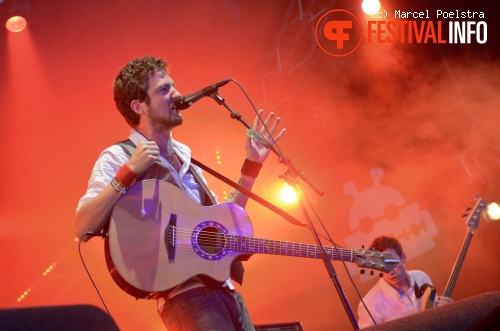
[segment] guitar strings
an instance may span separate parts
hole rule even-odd
[[[198,246],[204,248],[215,248],[233,250],[230,248],[235,248],[239,251],[248,252],[259,252],[263,253],[280,252],[284,251],[286,255],[294,255],[298,254],[307,256],[311,255],[315,256],[320,252],[318,246],[314,245],[267,239],[241,236],[233,234],[227,234],[215,231],[205,231],[201,230],[195,237],[195,241]],[[176,228],[175,235],[176,239],[183,241],[190,241],[185,247],[192,250],[193,229]],[[324,247],[327,254],[337,258],[341,256],[343,260],[348,260],[356,252],[353,250],[339,249],[340,253],[336,251],[334,247]],[[177,241],[176,248],[183,248]]]

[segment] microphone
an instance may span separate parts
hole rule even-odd
[[[179,110],[183,110],[189,108],[193,104],[202,98],[208,96],[210,96],[217,92],[220,87],[225,85],[230,82],[230,79],[226,79],[219,82],[209,86],[201,90],[174,100],[173,107]]]

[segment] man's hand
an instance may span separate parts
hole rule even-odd
[[[435,307],[443,306],[454,302],[451,298],[442,296],[439,296],[438,299],[435,304]]]
[[[262,126],[260,124],[260,118],[263,113],[262,108],[258,113],[259,115],[254,119],[253,129],[258,133],[272,145],[273,143],[278,141],[283,136],[287,129],[282,129],[273,139],[271,138],[278,126],[281,120],[278,116],[270,128],[269,126],[269,125],[275,115],[274,113],[270,113]],[[245,144],[246,154],[247,159],[255,162],[262,163],[266,160],[271,150],[265,146],[262,142],[255,138],[247,137]],[[266,131],[265,127],[270,129]]]
[[[144,142],[140,142],[131,158],[127,164],[132,171],[138,175],[142,173],[154,163],[156,162],[160,162],[160,151],[158,146],[156,142],[152,141],[148,141]]]

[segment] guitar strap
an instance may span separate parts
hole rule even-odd
[[[162,164],[154,163],[147,171],[137,178],[137,181],[148,179],[158,179],[167,181],[176,186],[180,187],[173,176],[172,176],[170,168]],[[198,173],[193,167],[193,163],[190,166],[190,171],[202,189],[200,192],[200,199],[205,207],[218,204],[204,181]],[[244,269],[241,261],[234,261],[231,266],[231,278],[242,286]],[[119,146],[131,157],[137,147],[130,139],[116,143]],[[180,157],[178,161],[182,162]]]
[[[419,288],[419,287],[416,282],[415,280],[414,282],[414,292],[417,299],[419,299],[422,295],[423,294]]]
[[[308,225],[303,223],[299,221],[289,214],[270,203],[265,200],[244,187],[232,181],[226,177],[218,173],[212,169],[200,162],[193,158],[191,160],[192,163],[217,178],[236,189],[250,198],[259,203],[270,210],[281,216],[292,224],[308,228]]]
[[[415,280],[416,279],[413,279],[414,283],[414,290],[415,296],[417,299],[421,299],[420,309],[421,311],[425,311],[430,309],[433,308],[436,295],[436,291],[434,287],[431,285],[427,283],[423,283],[423,284],[419,286]]]
[[[427,283],[425,283],[421,285],[417,284],[417,283],[414,278],[410,276],[413,279],[414,283],[414,289],[415,297],[418,299],[420,299],[428,288],[434,289],[435,288],[431,285]],[[433,300],[434,298],[432,297],[431,299]]]

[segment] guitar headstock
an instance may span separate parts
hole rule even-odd
[[[379,270],[387,273],[391,271],[400,261],[399,259],[393,257],[390,253],[371,251],[371,250],[360,249],[353,251],[354,255],[352,262],[357,263],[359,267]]]
[[[486,208],[487,204],[487,201],[483,198],[476,198],[476,202],[472,208],[471,207],[467,208],[466,212],[463,216],[463,218],[466,218],[466,223],[471,233],[478,227],[482,211]]]

